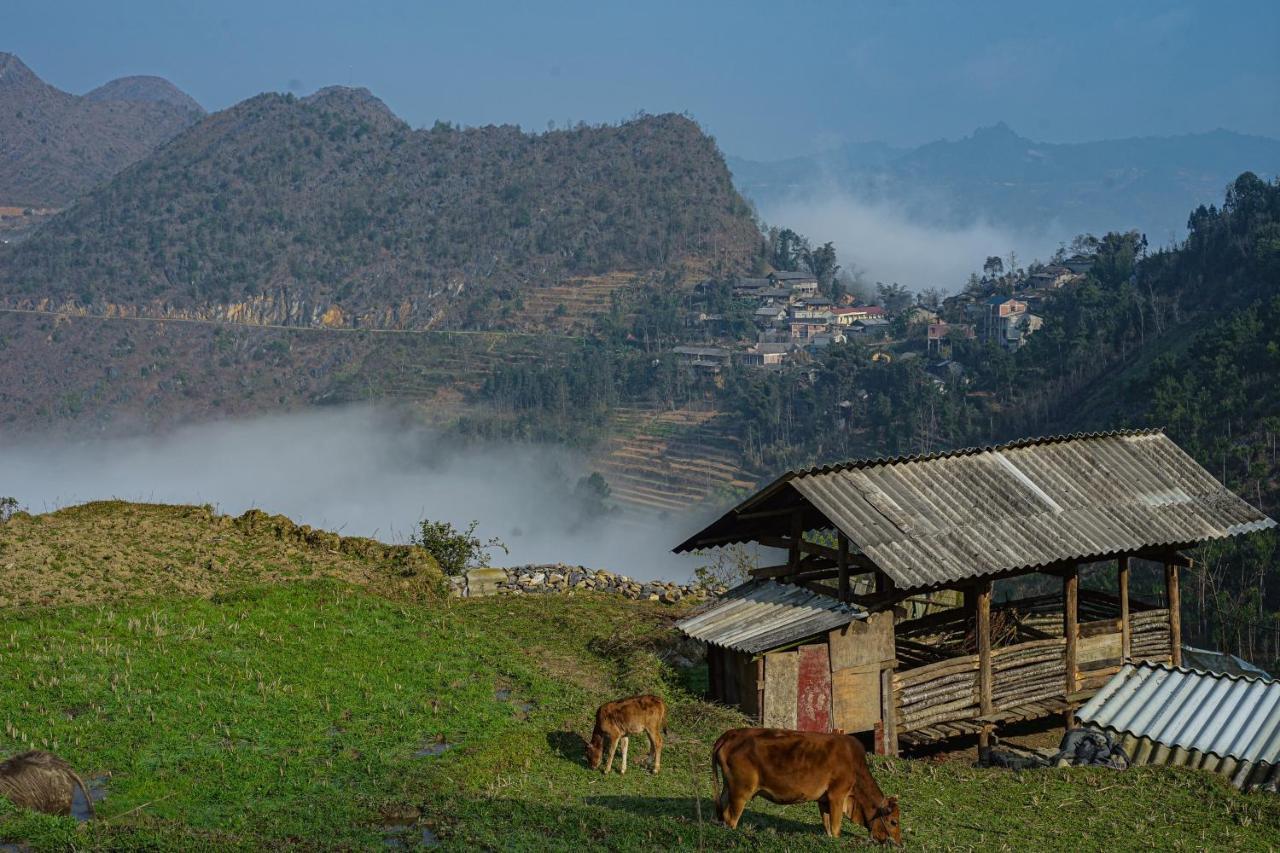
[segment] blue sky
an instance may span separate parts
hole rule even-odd
[[[0,0],[0,49],[16,53],[49,83],[81,93],[117,76],[156,73],[173,81],[210,109],[220,109],[265,90],[307,92],[332,83],[366,86],[415,127],[443,119],[465,124],[512,123],[540,131],[551,121],[617,121],[637,112],[689,111],[734,155],[773,159],[868,139],[906,145],[965,135],[1002,119],[1024,135],[1049,142],[1227,129],[1280,137],[1280,1],[1256,0],[1223,3],[1077,2],[796,2],[551,2],[241,2]]]

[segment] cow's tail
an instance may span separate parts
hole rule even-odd
[[[86,808],[87,816],[91,818],[95,817],[95,810],[92,797],[83,780],[78,773],[72,771],[68,771],[76,787],[78,787],[84,799]]]
[[[722,784],[727,787],[728,781],[724,776],[724,771],[721,765],[721,751],[724,741],[723,735],[714,743],[711,755],[711,767],[713,802],[715,810],[715,819],[720,820],[721,804],[721,794]]]

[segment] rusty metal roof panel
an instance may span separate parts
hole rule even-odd
[[[715,645],[753,654],[813,636],[867,617],[864,609],[843,603],[834,598],[799,586],[768,581],[752,581],[730,590],[708,609],[678,622],[675,626],[691,637]]]
[[[678,547],[678,551],[751,539],[756,528],[736,514],[775,507],[793,490],[831,525],[839,529],[902,589],[932,587],[980,576],[1034,569],[1067,560],[1080,560],[1165,546],[1182,546],[1271,527],[1276,523],[1224,487],[1160,431],[1146,430],[1057,437],[927,456],[864,461],[788,473]]]
[[[1206,672],[1157,664],[1127,664],[1076,714],[1081,722],[1148,739],[1172,748],[1190,750],[1252,764],[1280,764],[1280,681]]]

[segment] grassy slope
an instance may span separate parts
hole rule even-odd
[[[369,587],[325,578],[186,597],[0,612],[0,753],[47,744],[91,777],[110,773],[98,820],[81,828],[73,821],[0,808],[0,838],[50,848],[65,846],[247,849],[293,844],[307,848],[378,846],[390,838],[414,843],[428,827],[449,847],[669,849],[682,846],[827,849],[814,806],[780,807],[756,801],[736,833],[697,820],[694,797],[709,816],[707,752],[718,732],[740,721],[734,713],[693,700],[655,653],[671,638],[671,608],[595,596],[437,601],[390,598]],[[902,795],[909,841],[928,849],[1280,848],[1280,798],[1236,793],[1214,776],[1173,769],[1043,771],[1018,774],[950,764],[877,760],[875,770],[886,790]],[[607,697],[645,689],[663,690],[672,704],[671,741],[660,777],[634,766],[627,776],[591,774],[582,764],[582,740],[595,705]],[[454,747],[438,756],[414,755],[441,738]],[[418,824],[388,836],[388,820]]]

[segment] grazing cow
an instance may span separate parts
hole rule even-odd
[[[663,699],[654,695],[639,695],[603,704],[597,711],[594,728],[585,752],[592,770],[599,768],[607,746],[609,753],[604,769],[606,775],[610,772],[613,760],[620,742],[622,749],[621,773],[625,774],[627,768],[629,735],[645,733],[649,739],[652,773],[656,775],[660,770],[663,736],[666,732],[667,709]]]
[[[82,780],[66,762],[54,755],[44,751],[29,751],[0,762],[0,795],[21,807],[56,815],[67,815],[71,813],[75,787],[79,788],[84,798],[89,814],[93,814],[92,800]]]
[[[839,837],[843,815],[867,828],[875,841],[901,843],[900,813],[896,797],[885,797],[869,771],[863,746],[855,737],[834,733],[801,732],[778,729],[745,728],[726,731],[712,749],[712,771],[718,820],[735,829],[747,802],[758,794],[775,803],[786,804],[817,801],[827,835]]]

